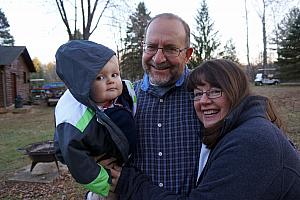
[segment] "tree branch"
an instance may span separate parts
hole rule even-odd
[[[72,40],[73,38],[70,28],[68,21],[68,20],[64,6],[63,0],[56,0],[56,2],[59,12],[64,24],[66,25],[64,26],[66,26],[69,37],[69,40]]]
[[[99,17],[98,18],[97,22],[95,26],[91,32],[89,33],[92,34],[94,32],[98,25],[100,20],[103,15],[105,10],[107,9],[110,2],[110,0],[107,0],[105,5]]]

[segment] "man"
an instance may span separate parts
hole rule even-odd
[[[135,118],[138,131],[137,142],[137,149],[132,158],[132,163],[152,179],[153,183],[167,190],[173,191],[179,194],[187,194],[195,187],[198,169],[198,164],[201,144],[200,139],[200,125],[195,113],[192,102],[186,89],[186,81],[189,71],[186,65],[191,57],[193,50],[190,46],[190,30],[188,25],[180,18],[174,14],[164,13],[156,16],[150,21],[146,28],[145,40],[143,46],[144,50],[142,60],[143,66],[145,73],[143,79],[135,84],[135,90],[137,94],[137,111]]]

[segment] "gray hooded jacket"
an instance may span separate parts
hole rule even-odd
[[[103,154],[117,158],[120,165],[127,160],[129,155],[134,150],[135,144],[135,135],[136,133],[132,110],[135,110],[136,99],[132,85],[129,81],[123,81],[123,93],[117,100],[118,104],[122,104],[123,106],[117,106],[101,111],[91,99],[90,94],[91,86],[98,73],[115,54],[112,50],[104,46],[90,41],[82,40],[74,40],[63,45],[57,50],[56,57],[56,70],[58,75],[64,82],[68,89],[60,99],[55,109],[55,120],[56,126],[54,140],[56,151],[56,156],[59,160],[67,165],[70,172],[76,181],[82,184],[91,191],[104,196],[108,195],[110,179],[109,170],[106,170],[96,162],[95,158]]]

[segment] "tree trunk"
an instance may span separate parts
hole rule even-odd
[[[263,68],[266,69],[267,63],[267,43],[266,28],[265,14],[266,10],[266,4],[265,0],[261,0],[263,1],[263,14],[262,18],[263,34]]]

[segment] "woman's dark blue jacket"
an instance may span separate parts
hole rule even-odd
[[[293,146],[285,135],[271,122],[266,117],[266,98],[258,96],[251,96],[246,98],[243,102],[226,117],[222,131],[222,137],[215,147],[211,151],[205,167],[194,189],[188,196],[182,196],[163,190],[156,186],[152,185],[148,178],[140,172],[131,167],[124,167],[121,174],[116,190],[124,199],[141,200],[155,199],[172,200],[176,199],[203,200],[291,200],[300,200],[300,158],[299,153]]]

